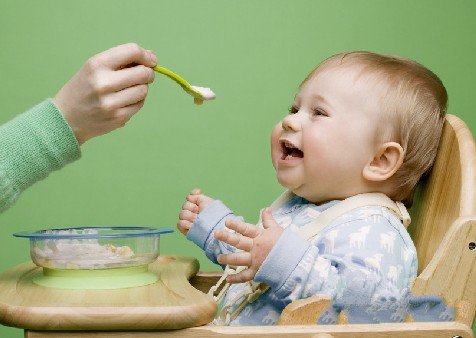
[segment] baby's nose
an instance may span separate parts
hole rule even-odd
[[[282,122],[282,126],[283,130],[288,131],[297,131],[299,130],[301,125],[299,119],[297,118],[297,114],[292,114],[294,115],[288,115],[284,118]]]

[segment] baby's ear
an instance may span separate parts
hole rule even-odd
[[[404,157],[404,151],[401,145],[396,142],[388,142],[381,145],[378,150],[373,159],[370,160],[363,169],[362,174],[365,179],[371,181],[384,181],[390,178],[402,165]]]

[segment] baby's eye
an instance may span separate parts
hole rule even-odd
[[[288,109],[290,115],[291,114],[296,114],[299,110],[297,107],[293,106],[292,106]]]
[[[327,114],[323,111],[320,109],[313,109],[313,115],[316,116],[327,116]]]

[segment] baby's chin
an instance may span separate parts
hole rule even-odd
[[[286,179],[286,177],[281,177],[285,175],[279,175],[279,173],[277,173],[276,176],[277,180],[280,185],[288,190],[293,191],[291,192],[295,193],[295,191],[299,190],[300,185],[293,181],[289,179]]]
[[[306,190],[302,185],[291,182],[286,181],[284,180],[280,180],[278,176],[278,183],[285,188],[290,191],[295,195],[303,198],[313,203],[318,203],[314,202],[320,200],[315,196],[307,191]]]

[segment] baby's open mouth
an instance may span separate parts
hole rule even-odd
[[[288,160],[294,158],[303,158],[304,156],[303,152],[300,149],[290,142],[286,140],[282,140],[284,141],[280,141],[280,142],[282,149],[282,155],[281,159],[284,160]]]

